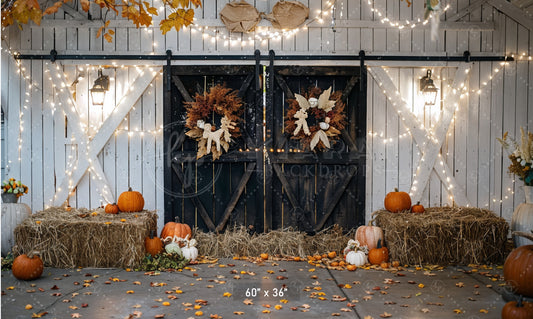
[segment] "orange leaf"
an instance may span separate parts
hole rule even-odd
[[[113,40],[112,36],[108,33],[104,34],[104,37],[108,43],[111,43]]]
[[[82,9],[86,12],[88,12],[90,7],[90,2],[87,0],[80,0],[82,7]]]
[[[101,35],[102,31],[104,27],[103,26],[99,28],[97,32],[96,38],[99,38]]]

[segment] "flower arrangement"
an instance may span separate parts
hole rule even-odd
[[[2,183],[2,193],[14,194],[18,197],[23,196],[23,195],[28,193],[28,187],[25,185],[20,182],[22,181],[17,181],[13,178],[9,178],[8,180],[4,180]]]
[[[508,132],[504,132],[503,138],[498,138],[498,140],[506,150],[510,151],[511,146],[513,150],[509,157],[511,161],[509,168],[509,172],[518,176],[520,180],[524,181],[526,186],[533,186],[533,170],[532,166],[533,162],[533,133],[527,132],[521,127],[521,138],[520,142],[508,137]]]

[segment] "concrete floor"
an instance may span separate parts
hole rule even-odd
[[[154,275],[120,269],[66,269],[46,268],[42,277],[34,281],[26,282],[15,279],[9,271],[1,271],[1,318],[31,318],[33,314],[48,312],[42,318],[138,318],[153,318],[157,315],[165,315],[164,318],[217,318],[210,315],[218,315],[224,318],[326,318],[339,316],[346,318],[379,318],[387,312],[393,318],[498,318],[505,302],[500,295],[504,290],[501,267],[473,270],[469,267],[448,267],[442,270],[427,271],[423,269],[408,268],[396,273],[371,269],[358,269],[354,272],[330,270],[313,267],[306,262],[268,261],[260,265],[240,260],[222,259],[216,264],[195,265],[180,272],[164,272]],[[197,303],[197,299],[206,300],[207,304]],[[26,311],[28,303],[33,308]],[[194,305],[202,306],[198,309],[193,309]]]

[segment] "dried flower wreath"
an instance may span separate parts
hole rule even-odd
[[[325,151],[331,147],[331,142],[335,142],[339,137],[346,124],[346,116],[344,112],[345,105],[341,100],[342,92],[338,91],[331,93],[331,87],[324,91],[320,88],[316,87],[310,87],[303,95],[295,94],[295,99],[288,99],[289,107],[285,123],[285,130],[291,135],[291,139],[301,140],[303,150],[309,149],[314,151],[317,147],[320,151]],[[306,122],[310,116],[310,123]]]
[[[242,121],[241,116],[243,112],[243,102],[238,96],[238,91],[219,84],[211,88],[203,94],[196,94],[194,102],[186,102],[185,105],[187,112],[186,126],[190,130],[185,134],[198,142],[197,160],[208,154],[212,154],[213,160],[217,160],[223,154],[223,150],[227,152],[233,139],[240,136],[240,129],[237,124]],[[220,124],[217,129],[215,122],[217,113],[220,118]]]

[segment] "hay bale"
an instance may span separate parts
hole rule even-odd
[[[194,229],[193,236],[197,241],[197,247],[200,254],[210,257],[217,258],[226,258],[236,256],[258,256],[262,253],[267,253],[270,255],[293,256],[302,256],[318,254],[322,254],[331,251],[342,252],[346,245],[349,239],[353,238],[353,233],[343,234],[342,228],[336,225],[317,233],[315,236],[310,236],[303,232],[297,231],[291,228],[279,230],[274,230],[264,233],[255,233],[251,234],[245,226],[236,226],[227,229],[224,233],[216,234],[212,232],[206,233]]]
[[[150,230],[157,228],[157,214],[153,211],[146,211],[135,213],[106,214],[103,209],[89,210],[82,208],[69,211],[58,207],[52,207],[32,215],[23,221],[15,230],[15,245],[13,249],[16,255],[26,253],[37,249],[46,266],[63,268],[82,267],[136,267],[140,264],[145,254],[144,243],[144,238],[149,235]]]
[[[376,225],[383,229],[385,242],[393,260],[398,260],[403,264],[424,264],[455,265],[503,263],[505,256],[505,247],[509,226],[507,222],[490,211],[477,208],[457,207],[432,207],[426,209],[426,213],[422,214],[400,213],[391,213],[385,210],[374,212]]]

